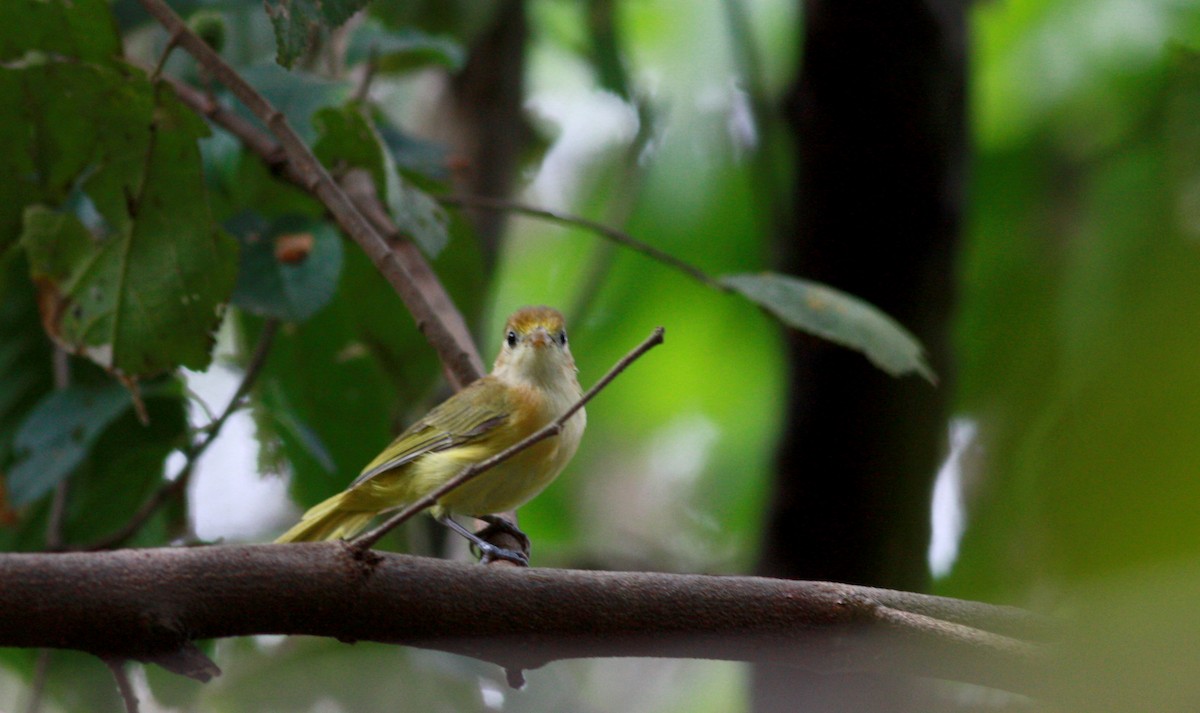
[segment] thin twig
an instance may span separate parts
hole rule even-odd
[[[354,95],[354,100],[360,103],[364,103],[368,101],[370,97],[370,91],[371,85],[378,71],[378,64],[377,49],[373,46],[369,51],[368,57],[365,63],[363,76],[357,86]]]
[[[160,76],[168,58],[176,47],[178,42],[178,33],[172,33],[162,51],[156,64],[150,74],[150,80],[153,82]]]
[[[173,36],[177,36],[179,45],[212,73],[214,78],[229,89],[268,129],[278,140],[301,185],[322,202],[344,232],[360,246],[400,296],[422,332],[454,376],[454,386],[460,388],[480,377],[484,368],[473,345],[460,343],[429,299],[415,284],[411,268],[398,258],[384,239],[329,174],[312,152],[290,125],[286,117],[258,92],[194,32],[183,21],[163,0],[139,0],[140,4]]]
[[[115,659],[103,658],[113,676],[127,713],[139,713],[139,703],[123,661]]]
[[[361,552],[369,549],[381,538],[393,529],[418,513],[436,504],[438,499],[472,479],[537,443],[560,433],[566,421],[578,411],[632,363],[650,349],[663,342],[664,327],[657,327],[650,336],[621,359],[575,403],[551,423],[510,447],[487,459],[466,467],[450,480],[406,507],[379,526],[351,540],[351,545]]]
[[[581,227],[642,254],[683,273],[709,287],[724,292],[729,289],[700,269],[686,262],[633,237],[625,232],[596,221],[567,213],[533,206],[505,199],[480,196],[442,196],[434,196],[441,204],[449,206],[511,212],[540,218],[566,225]]]
[[[185,463],[175,477],[158,488],[120,529],[102,538],[84,546],[69,549],[85,551],[105,550],[118,546],[134,535],[164,504],[185,492],[198,460],[217,437],[227,421],[240,407],[243,400],[250,392],[267,359],[279,326],[278,319],[267,319],[237,389],[219,416],[201,429],[205,436],[185,452]]]
[[[63,544],[63,526],[69,489],[69,481],[64,478],[56,484],[47,521],[45,537],[45,549],[52,551],[60,549]],[[70,383],[70,373],[68,353],[62,347],[56,346],[52,353],[52,365],[54,386],[56,390],[66,389]]]
[[[205,427],[210,436],[200,445],[198,455],[212,442],[216,432],[220,430],[231,415],[239,408],[243,399],[249,394],[264,366],[268,357],[280,324],[279,319],[271,318],[266,320],[247,365],[237,389],[224,410],[216,420]]]

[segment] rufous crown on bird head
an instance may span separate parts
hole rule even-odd
[[[516,372],[529,379],[539,381],[561,378],[564,374],[573,377],[576,369],[568,344],[564,318],[558,310],[545,306],[524,307],[511,315],[505,325],[502,348],[495,365],[495,372]]]

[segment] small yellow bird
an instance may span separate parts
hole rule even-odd
[[[465,387],[409,427],[375,458],[344,491],[307,510],[298,524],[278,538],[276,542],[312,541],[351,537],[365,528],[372,519],[383,512],[408,505],[454,477],[462,469],[502,451],[558,418],[582,396],[569,346],[562,314],[549,307],[526,307],[513,314],[506,323],[503,345],[490,374]],[[537,443],[440,498],[430,512],[436,519],[475,543],[486,561],[499,558],[526,565],[525,554],[503,549],[486,542],[452,519],[452,514],[475,516],[497,527],[514,527],[506,521],[488,515],[515,509],[541,492],[559,474],[577,450],[587,421],[582,408],[567,421],[559,435]]]

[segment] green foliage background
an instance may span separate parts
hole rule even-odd
[[[1194,590],[1200,535],[1200,63],[1200,3],[1159,0],[1017,0],[981,4],[973,11],[970,104],[974,143],[959,275],[953,389],[959,416],[977,424],[979,436],[963,476],[966,525],[955,566],[936,585],[943,593],[1126,621],[1127,632],[1097,632],[1099,643],[1142,657],[1140,699],[1096,685],[1104,705],[1164,710],[1195,691],[1157,680],[1165,651],[1192,651],[1197,618],[1180,595]],[[204,369],[219,322],[233,361],[243,364],[266,318],[285,321],[252,400],[265,471],[287,471],[296,503],[308,505],[340,489],[400,426],[443,396],[436,362],[399,302],[356,246],[337,237],[314,200],[280,181],[218,129],[213,134],[120,57],[154,63],[165,39],[132,2],[8,0],[0,11],[0,318],[0,471],[7,479],[0,549],[42,550],[53,486],[71,478],[63,536],[82,544],[114,531],[160,483],[166,456],[192,439],[185,412],[199,413],[174,366]],[[667,326],[667,342],[620,378],[589,409],[588,437],[565,477],[520,513],[539,565],[733,572],[751,568],[786,391],[779,326],[746,300],[719,292],[580,230],[514,216],[493,270],[458,213],[441,216],[422,196],[446,190],[446,156],[420,119],[434,102],[426,70],[460,67],[470,42],[491,21],[496,3],[374,3],[350,36],[348,62],[363,63],[374,45],[380,68],[372,110],[352,103],[353,72],[331,75],[300,48],[290,73],[276,65],[276,33],[258,1],[172,2],[181,15],[203,7],[226,17],[225,57],[284,110],[326,162],[362,165],[425,251],[492,358],[502,317],[520,304],[549,303],[567,310],[582,383],[590,384],[655,325]],[[531,203],[553,199],[558,187],[566,209],[610,223],[715,275],[764,270],[772,253],[764,190],[786,192],[786,182],[752,155],[778,129],[759,125],[756,145],[738,119],[750,99],[778,100],[794,77],[802,19],[794,3],[764,0],[744,4],[762,76],[746,78],[723,4],[666,0],[622,3],[617,27],[625,65],[594,51],[585,4],[531,1],[528,93],[542,151],[527,158]],[[569,662],[530,673],[526,692],[506,691],[500,671],[454,657],[372,645],[265,640],[217,642],[214,655],[226,674],[206,687],[148,668],[145,680],[162,704],[199,710],[379,710],[402,697],[414,708],[472,708],[502,697],[512,710],[743,710],[745,677],[738,666],[707,662]],[[162,275],[187,265],[193,301],[166,318],[186,331],[126,319],[64,324],[61,336],[95,358],[70,360],[70,398],[56,394],[32,276],[49,275],[82,299],[109,289],[113,246],[126,246]],[[106,670],[85,655],[54,652],[46,689],[48,710],[119,710]],[[553,107],[566,103],[613,113],[553,184],[535,180],[566,139]],[[655,134],[632,170],[625,160],[637,110],[610,92],[622,70],[655,117]],[[60,466],[32,468],[22,428],[37,416],[59,426],[33,434],[68,444]],[[274,235],[313,232],[317,258],[294,268],[270,261]],[[150,426],[141,425],[131,405],[112,407],[120,388],[94,362],[142,377]],[[131,544],[158,545],[187,532],[187,511],[162,510]],[[57,273],[63,244],[101,256],[84,276]],[[25,684],[33,675],[35,652],[4,650],[5,678]],[[108,414],[96,433],[76,433],[80,403]],[[191,60],[176,52],[164,66],[171,75],[203,81]],[[170,160],[129,163],[129,146],[170,149]],[[94,353],[132,325],[139,350]],[[27,694],[24,685],[8,685],[0,709],[16,708]],[[407,544],[420,549],[425,534],[410,528]],[[79,228],[112,237],[91,245]],[[178,286],[146,286],[154,300]],[[104,301],[101,315],[124,314]]]

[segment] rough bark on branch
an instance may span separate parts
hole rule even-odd
[[[839,584],[745,577],[487,567],[404,555],[359,551],[339,542],[148,549],[87,553],[0,554],[0,646],[73,648],[109,659],[167,660],[197,639],[266,634],[300,634],[397,643],[444,650],[492,661],[512,670],[534,668],[559,658],[611,656],[685,657],[774,662],[824,671],[886,671],[970,682],[1022,692],[1037,691],[1054,627],[1026,611],[952,599]]]

